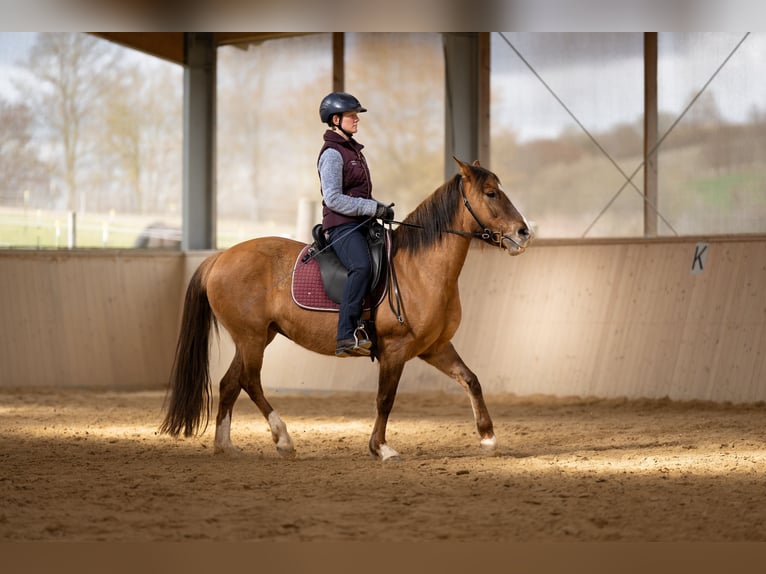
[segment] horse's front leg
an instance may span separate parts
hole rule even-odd
[[[386,444],[386,428],[389,416],[393,407],[399,382],[404,366],[404,361],[391,361],[383,359],[380,364],[377,397],[376,401],[377,415],[369,444],[369,449],[372,455],[383,461],[389,461],[400,460],[399,453]]]
[[[436,350],[432,350],[420,356],[420,358],[457,381],[467,392],[470,398],[472,408],[475,419],[477,430],[481,439],[480,443],[482,448],[493,452],[497,444],[492,421],[484,400],[481,386],[477,377],[466,365],[455,350],[450,341],[444,346]]]

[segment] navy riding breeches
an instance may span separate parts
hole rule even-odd
[[[369,290],[371,277],[371,265],[367,240],[367,227],[354,222],[341,225],[330,229],[328,233],[331,244],[340,261],[348,270],[347,280],[344,287],[340,309],[337,336],[337,340],[352,338],[361,318],[363,299]]]

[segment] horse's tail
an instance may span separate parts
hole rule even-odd
[[[206,282],[208,271],[218,255],[216,255],[205,260],[194,273],[187,288],[183,308],[181,326],[165,404],[166,414],[159,431],[176,437],[183,431],[184,436],[188,437],[206,429],[209,420],[211,407],[211,386],[208,357],[211,326],[218,330],[218,324],[210,306],[207,295]]]

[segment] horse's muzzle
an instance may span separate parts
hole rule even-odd
[[[500,242],[502,248],[508,251],[509,255],[514,256],[519,255],[525,252],[532,238],[532,234],[528,227],[523,227],[515,233],[511,235],[503,235]]]

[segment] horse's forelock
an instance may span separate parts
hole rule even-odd
[[[484,186],[485,182],[489,179],[494,180],[500,187],[500,181],[496,174],[483,167],[479,166],[471,166],[472,178],[476,187],[480,189]]]

